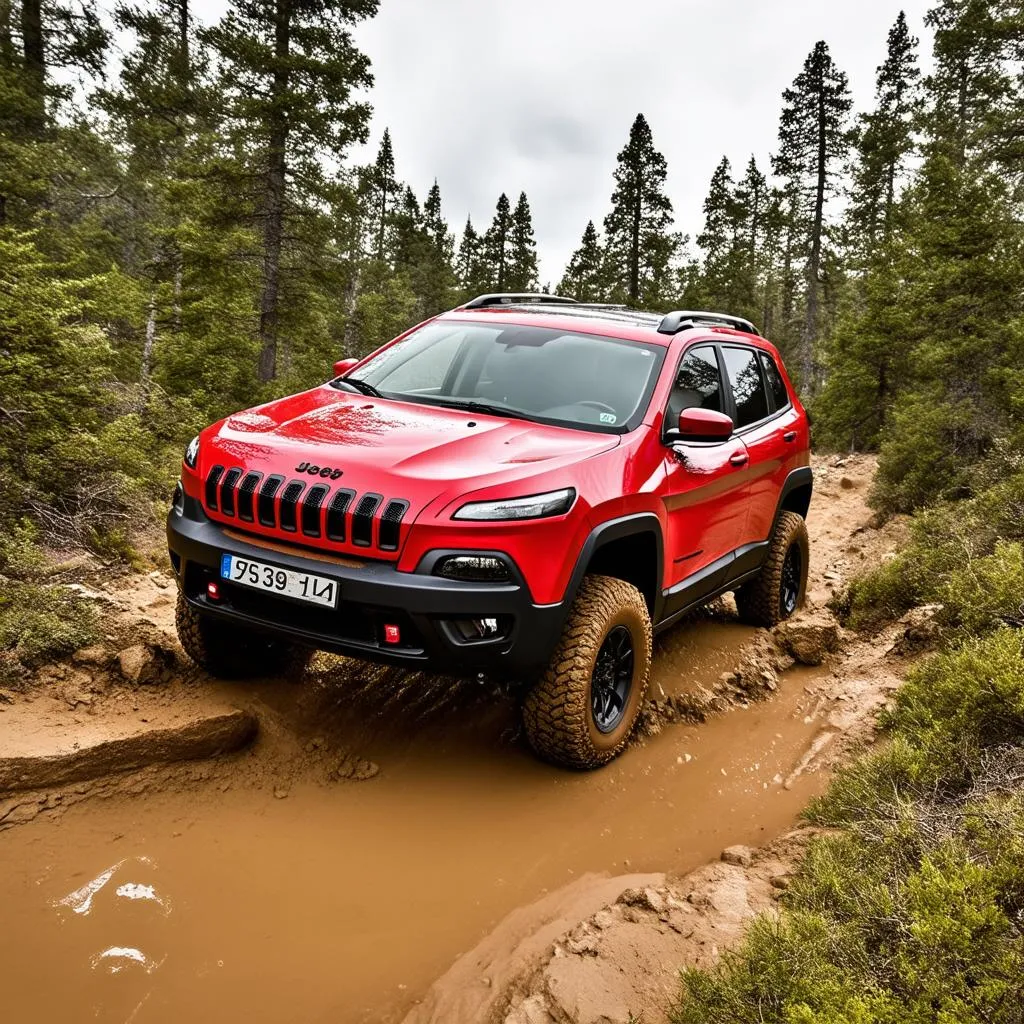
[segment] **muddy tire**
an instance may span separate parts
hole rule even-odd
[[[303,675],[313,652],[301,646],[266,637],[254,631],[235,626],[202,614],[189,604],[179,589],[176,602],[175,621],[179,642],[190,659],[213,676],[224,679],[282,676],[297,680]]]
[[[758,577],[736,590],[735,599],[742,620],[755,625],[771,627],[788,618],[804,603],[809,565],[809,543],[805,520],[796,513],[785,511],[779,515],[771,540],[768,555]]]
[[[523,709],[524,727],[532,749],[543,759],[568,768],[591,769],[611,761],[626,747],[642,707],[648,683],[652,649],[652,629],[646,601],[635,586],[615,578],[594,575],[584,579],[570,611],[563,633],[546,673],[527,694]]]

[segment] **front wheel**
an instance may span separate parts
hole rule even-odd
[[[201,613],[188,602],[179,589],[175,614],[176,630],[183,649],[190,659],[213,676],[224,679],[282,676],[298,679],[303,674],[311,656],[308,649],[246,629]]]
[[[779,516],[772,535],[766,560],[757,577],[737,590],[735,596],[738,610],[743,620],[755,625],[771,627],[790,617],[804,602],[808,574],[809,556],[809,541],[804,519],[796,513],[784,511]]]
[[[532,748],[540,757],[568,768],[589,769],[609,762],[624,749],[635,726],[647,688],[652,652],[652,627],[646,603],[638,589],[625,581],[605,576],[587,576],[581,586],[546,674],[527,694],[523,710],[525,730]]]

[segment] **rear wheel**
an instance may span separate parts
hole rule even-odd
[[[589,576],[584,579],[547,672],[526,696],[523,711],[524,724],[531,747],[544,759],[567,767],[585,769],[608,763],[624,749],[636,723],[647,689],[652,647],[652,629],[646,602],[636,587],[622,580],[603,576]]]
[[[772,536],[767,557],[758,577],[737,590],[735,596],[738,609],[743,620],[756,625],[771,627],[790,617],[804,603],[809,563],[809,541],[804,519],[796,513],[786,511],[780,514]]]
[[[234,625],[203,614],[190,605],[179,589],[176,606],[175,619],[179,641],[190,659],[213,676],[226,679],[281,676],[298,679],[303,674],[312,654],[307,648],[265,636],[255,631]]]

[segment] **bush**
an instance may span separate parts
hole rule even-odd
[[[1019,472],[966,501],[942,505],[919,512],[911,519],[911,542],[899,555],[856,579],[832,604],[845,623],[857,629],[875,629],[918,605],[931,602],[943,603],[942,622],[962,634],[993,629],[1004,618],[1014,616],[1024,597],[1024,479],[1024,473]]]

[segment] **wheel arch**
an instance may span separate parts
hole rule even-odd
[[[654,622],[660,609],[664,545],[661,522],[653,511],[624,516],[601,524],[590,533],[576,562],[565,597],[567,608],[576,595],[584,577],[588,574],[599,574],[621,579],[637,587],[643,596]]]
[[[775,517],[776,523],[781,512],[786,511],[794,512],[806,521],[808,515],[813,489],[813,473],[811,467],[805,466],[796,468],[789,473],[782,487]]]

